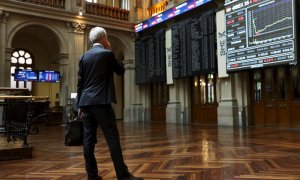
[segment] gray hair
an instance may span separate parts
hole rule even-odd
[[[89,34],[89,38],[91,43],[93,44],[97,42],[98,41],[100,37],[107,37],[106,30],[104,28],[100,27],[95,27],[93,28],[92,28]]]

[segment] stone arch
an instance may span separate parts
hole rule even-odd
[[[12,26],[10,26],[11,30],[7,34],[7,39],[6,46],[8,49],[17,48],[23,48],[24,45],[28,45],[28,49],[31,50],[35,57],[35,63],[34,68],[38,70],[56,70],[61,72],[64,72],[61,67],[60,61],[66,59],[69,52],[68,48],[67,37],[63,36],[67,28],[62,26],[64,24],[56,23],[52,24],[48,22],[43,22],[40,20],[27,20],[25,21],[21,21],[17,23]],[[62,88],[62,84],[56,83],[50,86],[43,84],[43,85],[36,83],[34,87],[33,95],[40,95],[43,88],[50,89],[45,93],[49,92],[48,96],[51,103],[50,107],[55,105],[56,97],[52,92],[64,92],[64,89]],[[36,31],[31,31],[34,29],[41,33],[33,33]],[[41,44],[45,46],[39,50],[39,48]],[[51,43],[47,43],[49,39],[51,39]],[[62,100],[63,95],[59,96]],[[26,33],[28,33],[28,36],[24,36]],[[23,36],[24,40],[19,38]],[[41,58],[45,54],[45,58]],[[32,40],[34,41],[28,41],[28,39]],[[51,44],[56,46],[54,48]],[[64,100],[60,102],[65,103]],[[50,53],[46,54],[45,52]]]
[[[13,30],[8,35],[7,47],[10,48],[12,47],[12,43],[15,36],[18,32],[24,28],[29,26],[33,26],[35,25],[44,27],[48,29],[55,34],[59,45],[60,52],[62,53],[66,53],[67,51],[66,40],[58,30],[53,26],[44,22],[36,21],[28,21],[17,24]]]
[[[123,47],[124,47],[124,53],[123,51],[124,59],[125,60],[131,59],[130,60],[134,58],[133,51],[133,47],[131,47],[131,40],[132,39],[128,38],[128,35],[126,36],[123,34],[116,32],[111,31],[113,32],[108,32],[108,36],[111,36],[115,38],[121,42]]]

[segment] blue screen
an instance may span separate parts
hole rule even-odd
[[[165,21],[183,13],[190,10],[203,5],[212,1],[213,0],[189,0],[176,6],[172,8],[158,14],[136,25],[135,26],[135,32],[139,32],[143,30],[151,27],[155,25]]]
[[[39,71],[39,76],[38,74],[39,78],[38,78],[39,80],[37,81],[42,82],[59,82],[60,78],[60,76],[59,72],[55,71]]]
[[[37,81],[38,79],[38,73],[37,71],[29,70],[16,69],[15,71],[14,80],[17,81]]]

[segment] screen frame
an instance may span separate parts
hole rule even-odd
[[[294,56],[294,60],[293,61],[285,62],[287,61],[281,62],[277,62],[265,64],[261,63],[262,64],[257,64],[257,67],[245,66],[240,68],[234,69],[228,69],[228,62],[227,43],[226,46],[226,71],[228,74],[238,72],[250,71],[259,69],[263,69],[272,67],[285,66],[293,66],[298,64],[299,54],[298,49],[298,45],[300,41],[299,35],[297,34],[300,26],[298,23],[299,23],[300,17],[297,16],[300,15],[298,10],[300,2],[297,2],[300,0],[292,0],[294,5],[293,14],[294,12],[294,20],[292,29],[294,33],[293,43],[294,45],[294,53],[293,51]],[[232,2],[225,4],[224,3],[225,14],[225,18],[226,16],[226,8],[230,5],[235,3],[239,1],[232,1]],[[225,26],[227,32],[226,18],[225,19]]]
[[[175,17],[185,13],[186,12],[190,11],[196,8],[212,2],[214,1],[212,0],[201,0],[203,1],[197,0],[188,0],[185,2],[183,2],[177,5],[172,8],[166,10],[139,23],[134,26],[134,29],[135,33],[138,33],[143,31],[156,25],[174,18]],[[182,10],[184,10],[185,11],[181,11],[182,8],[187,8]]]
[[[61,76],[59,71],[49,70],[38,70],[38,82],[53,83],[59,83],[61,79]],[[47,80],[49,81],[45,80],[41,80],[40,75],[40,73],[48,73],[46,72],[54,73],[58,75],[58,79],[56,80]]]
[[[16,68],[14,74],[14,81],[24,81],[29,82],[27,81],[32,82],[38,82],[38,73],[40,73],[36,70],[28,69],[20,69]],[[17,72],[22,72],[20,71],[29,72],[34,72],[36,75],[36,79],[28,79],[27,76],[27,74],[25,78],[26,79],[18,79],[16,78],[17,74]]]

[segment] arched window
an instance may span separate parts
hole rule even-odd
[[[97,3],[99,1],[95,0],[85,0],[88,2]]]
[[[31,53],[26,50],[22,49],[16,49],[18,50],[14,50],[11,57],[11,75],[10,80],[11,88],[28,88],[31,92],[32,88],[32,83],[28,81],[29,82],[19,81],[15,81],[14,78],[15,69],[28,69],[28,70],[32,69],[33,60],[32,57]]]
[[[129,0],[112,0],[111,4],[110,5],[114,6],[112,7],[118,6],[122,9],[124,9],[129,10],[130,8]],[[107,0],[86,0],[87,2],[92,3],[105,4],[105,5],[109,4],[107,2]]]
[[[130,10],[130,5],[128,0],[121,0],[121,4],[120,2],[121,6],[121,10],[122,9]]]

